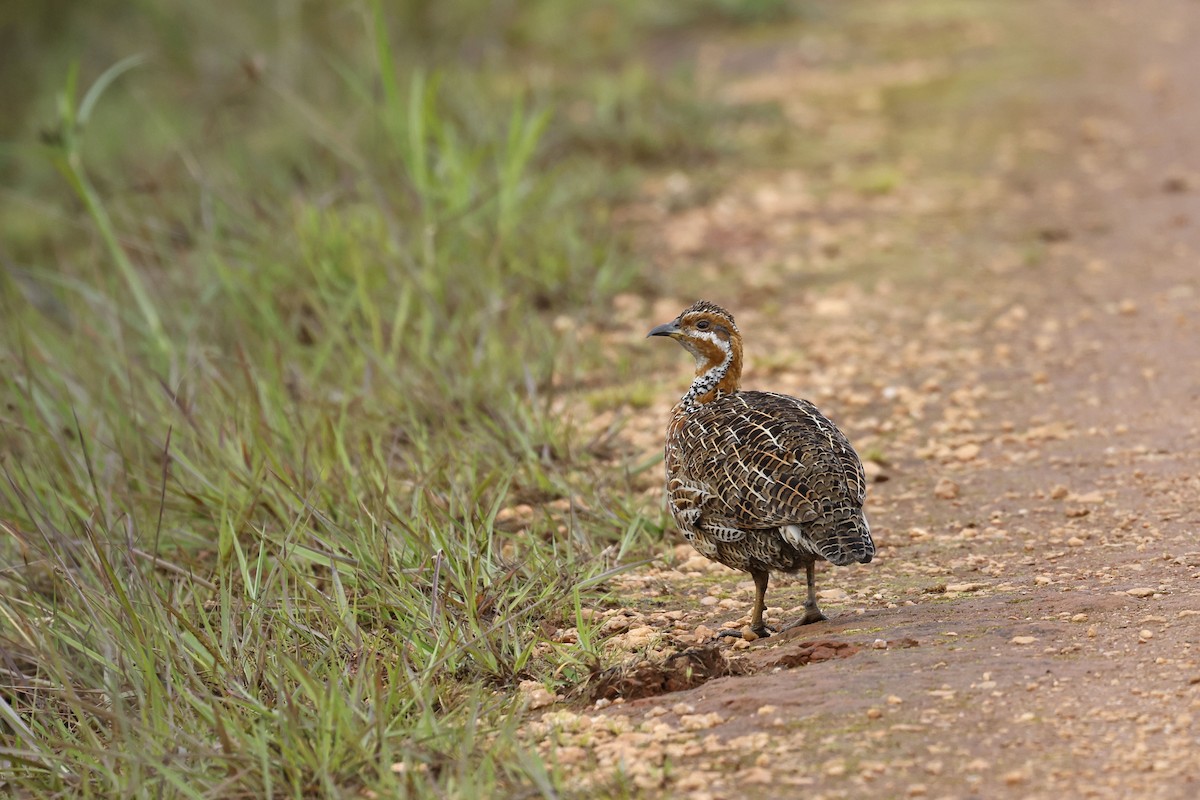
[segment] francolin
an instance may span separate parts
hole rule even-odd
[[[705,557],[750,574],[757,588],[749,628],[755,637],[770,636],[763,615],[770,571],[795,573],[804,568],[807,578],[807,598],[804,616],[786,628],[827,620],[817,606],[814,573],[816,560],[824,560],[839,566],[871,562],[875,549],[863,509],[866,481],[861,461],[845,435],[810,402],[785,395],[740,389],[743,358],[742,338],[731,314],[713,303],[698,301],[672,321],[655,327],[648,335],[672,337],[696,358],[696,376],[672,412],[665,443],[666,493],[672,515],[685,538]],[[724,631],[722,635],[744,635],[739,631]]]

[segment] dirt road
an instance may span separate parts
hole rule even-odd
[[[750,580],[679,549],[660,566],[635,573],[614,590],[624,603],[602,612],[613,640],[637,654],[593,696],[622,698],[612,705],[551,707],[531,730],[566,770],[580,770],[586,793],[697,797],[1186,798],[1200,796],[1200,124],[1200,4],[1185,0],[1038,4],[1044,22],[1074,37],[1072,68],[1048,80],[1021,120],[997,139],[976,178],[926,155],[870,179],[887,183],[817,190],[804,170],[754,170],[693,202],[667,202],[689,188],[690,175],[665,179],[631,215],[662,264],[664,297],[648,308],[631,298],[626,310],[628,334],[668,319],[701,293],[732,308],[747,341],[747,385],[810,397],[839,422],[871,465],[870,513],[881,550],[871,565],[821,571],[817,580],[830,621],[751,643],[707,645],[713,630],[743,624],[751,595]],[[776,100],[799,128],[887,143],[877,102],[890,87],[954,65],[898,55],[889,68],[822,73],[798,47],[761,55],[721,80],[732,98]],[[688,380],[686,357],[664,347],[656,362],[662,396],[625,429],[631,451],[653,452],[671,404]],[[833,84],[861,95],[861,108],[825,127],[810,98]],[[804,588],[794,580],[773,580],[767,619],[783,623],[800,612]],[[951,140],[975,130],[963,109],[925,131]],[[1007,46],[1002,33],[985,25],[965,31],[990,47]],[[899,255],[916,262],[909,273],[889,271]],[[738,673],[703,681],[705,671]],[[645,484],[653,499],[658,473]]]

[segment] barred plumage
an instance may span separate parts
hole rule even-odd
[[[805,615],[796,625],[824,620],[815,600],[814,561],[827,560],[836,565],[870,562],[875,551],[863,509],[866,481],[861,462],[845,435],[810,402],[770,392],[741,391],[742,342],[732,316],[716,304],[700,300],[671,322],[654,328],[649,335],[671,336],[696,357],[697,370],[693,384],[674,409],[667,433],[665,452],[668,504],[679,528],[700,554],[753,576],[757,590],[750,628],[759,636],[769,635],[762,618],[770,571],[795,572],[805,568],[809,584]]]

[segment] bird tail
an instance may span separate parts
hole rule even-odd
[[[825,537],[820,548],[822,557],[835,565],[844,566],[854,563],[869,563],[874,557],[875,547],[865,513],[860,510],[848,518],[841,521],[832,535]]]
[[[859,516],[861,549],[856,555],[856,560],[860,563],[868,563],[873,559],[875,552],[875,545],[870,530],[869,524],[865,512],[861,512]]]

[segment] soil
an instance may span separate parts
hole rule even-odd
[[[676,314],[702,291],[734,312],[747,343],[746,385],[810,397],[839,423],[870,463],[869,513],[880,551],[872,564],[818,571],[823,608],[832,619],[757,641],[713,640],[716,630],[746,624],[752,589],[749,579],[679,548],[614,585],[621,607],[596,612],[627,662],[579,689],[575,701],[551,705],[528,729],[563,770],[578,771],[582,794],[695,797],[1190,798],[1200,796],[1200,107],[1200,4],[1186,0],[1036,4],[1041,17],[1078,38],[1076,68],[1044,85],[1035,109],[995,142],[987,173],[970,180],[930,161],[900,166],[902,180],[885,192],[813,191],[803,170],[753,170],[691,202],[675,202],[691,178],[667,177],[628,218],[663,267],[663,299],[626,298],[622,342]],[[809,98],[825,81],[862,82],[863,114],[836,122],[867,137],[882,123],[869,92],[937,61],[884,71],[819,74],[803,57],[781,52],[748,60],[720,85],[732,97],[774,98],[804,126],[820,126]],[[663,396],[627,419],[622,435],[630,452],[653,453],[672,402],[687,384],[689,358],[664,346],[653,377]],[[768,594],[767,622],[779,625],[802,613],[803,581],[775,576]],[[928,260],[904,276],[870,267],[898,249]],[[972,129],[961,118],[930,130],[952,136]],[[644,484],[649,499],[662,491],[654,468]]]

